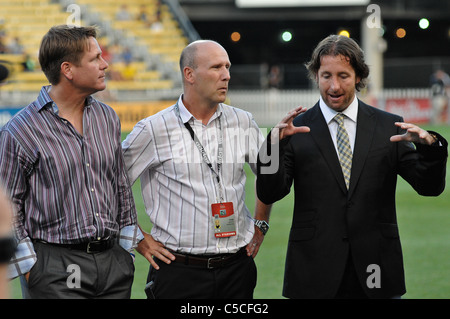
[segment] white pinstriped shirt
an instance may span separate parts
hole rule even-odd
[[[253,237],[254,225],[251,214],[245,204],[245,189],[246,175],[244,169],[245,163],[249,163],[252,170],[256,173],[256,160],[259,148],[264,139],[262,134],[251,114],[243,110],[221,103],[207,125],[195,119],[184,106],[180,95],[178,103],[154,115],[140,121],[122,143],[127,170],[131,185],[140,177],[142,193],[147,213],[153,225],[151,233],[156,240],[162,242],[167,248],[184,253],[201,254],[233,253],[248,244]],[[237,236],[225,238],[214,238],[211,204],[218,201],[218,191],[215,176],[203,160],[186,127],[185,122],[189,123],[203,146],[215,170],[217,171],[218,145],[217,137],[222,126],[223,146],[223,162],[220,176],[224,195],[224,201],[233,203],[236,220]],[[175,111],[178,104],[180,115]]]

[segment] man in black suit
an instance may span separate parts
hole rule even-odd
[[[355,41],[347,37],[331,35],[318,44],[307,67],[311,78],[319,85],[320,101],[310,110],[300,107],[288,113],[270,133],[260,152],[257,185],[258,198],[266,204],[271,204],[279,200],[289,193],[293,181],[295,192],[295,205],[287,252],[283,296],[291,298],[393,298],[405,294],[404,270],[396,216],[395,199],[397,175],[401,176],[420,194],[426,196],[436,196],[443,192],[445,185],[445,172],[447,156],[447,141],[436,132],[428,132],[412,124],[404,123],[402,117],[379,110],[358,100],[355,93],[364,87],[369,73],[362,51]]]

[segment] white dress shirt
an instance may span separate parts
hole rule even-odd
[[[255,173],[257,155],[264,138],[261,132],[250,113],[221,103],[207,125],[195,119],[183,104],[180,96],[177,104],[139,122],[123,142],[122,146],[129,179],[132,185],[140,177],[142,193],[147,213],[153,225],[151,233],[155,240],[160,241],[168,248],[182,253],[203,254],[233,253],[248,244],[253,237],[254,225],[251,214],[245,204],[245,190],[246,176],[244,168],[246,162]],[[184,125],[185,121],[189,123],[204,148],[209,159],[217,173],[218,145],[217,135],[222,131],[223,141],[223,156],[220,177],[225,202],[233,202],[236,228],[237,235],[226,238],[215,238],[211,204],[218,202],[218,185],[214,174],[204,162],[187,129]]]
[[[354,153],[354,147],[356,136],[356,131],[358,108],[358,100],[355,95],[350,105],[341,113],[346,115],[344,118],[344,125],[348,134],[352,151]],[[321,110],[329,129],[337,154],[339,154],[337,147],[337,137],[336,139],[338,124],[333,119],[338,112],[337,112],[326,105],[322,97],[320,97],[319,104]]]

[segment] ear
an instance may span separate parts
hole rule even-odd
[[[193,84],[194,82],[195,77],[194,74],[194,70],[190,67],[186,66],[185,68],[184,66],[183,72],[184,78],[188,83]]]
[[[68,62],[63,62],[61,65],[61,74],[69,80],[72,80],[73,78],[72,68],[72,64]]]

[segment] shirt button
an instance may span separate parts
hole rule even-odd
[[[94,190],[95,189],[91,188],[91,192],[94,192]]]
[[[88,167],[91,165],[88,163],[85,165]]]
[[[97,240],[101,240],[101,237],[97,237]]]

